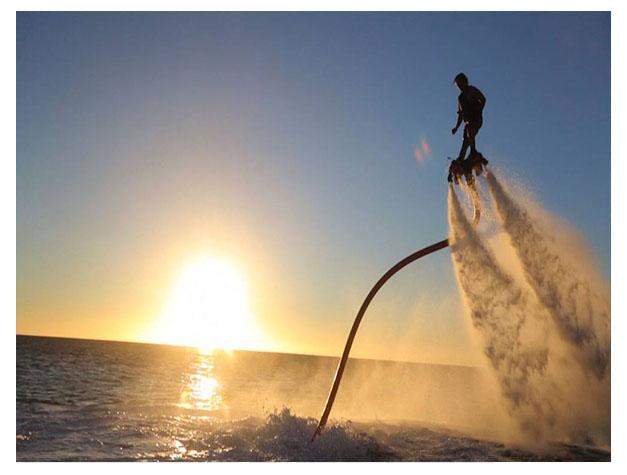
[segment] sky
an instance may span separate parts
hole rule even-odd
[[[246,349],[338,355],[359,305],[376,280],[400,259],[447,236],[446,195],[447,158],[458,154],[462,134],[450,134],[456,120],[457,93],[452,80],[461,70],[488,98],[477,145],[492,164],[523,183],[545,208],[581,232],[598,255],[603,274],[610,277],[610,13],[519,13],[33,13],[17,12],[17,158],[17,333],[137,341],[169,341],[153,332],[182,270],[203,256],[218,256],[235,266],[246,281],[250,300],[250,321],[257,331]],[[442,251],[403,270],[380,292],[368,311],[354,347],[354,356],[467,364],[474,354],[449,252]],[[212,330],[182,321],[181,325],[198,334]]]

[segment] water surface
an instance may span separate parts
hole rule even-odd
[[[535,450],[499,442],[498,412],[485,397],[486,374],[476,368],[350,359],[328,428],[314,443],[309,444],[334,374],[337,358],[239,351],[202,354],[190,348],[129,343],[17,336],[16,460],[21,461],[123,461],[146,460],[259,461],[410,461],[459,460],[486,461],[511,460],[610,460],[608,450],[556,442]]]

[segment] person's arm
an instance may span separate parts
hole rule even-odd
[[[457,131],[462,122],[462,111],[460,110],[458,110],[458,117],[457,122],[455,126],[452,130],[452,134],[454,135]]]

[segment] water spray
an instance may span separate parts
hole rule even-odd
[[[510,195],[492,173],[488,173],[486,177],[490,193],[503,227],[509,236],[511,244],[524,268],[526,278],[541,302],[550,312],[563,339],[577,348],[583,368],[591,372],[600,380],[607,374],[610,363],[610,307],[608,299],[592,286],[588,276],[573,269],[565,258],[564,253],[551,234],[544,231],[522,206],[514,201]]]
[[[376,283],[367,295],[356,316],[346,342],[322,415],[310,442],[320,435],[329,418],[358,328],[370,303],[381,288],[392,276],[414,261],[447,247],[451,247],[454,267],[472,322],[482,336],[486,355],[498,380],[509,414],[518,422],[521,429],[536,441],[546,437],[573,437],[585,440],[590,436],[606,441],[609,426],[610,304],[601,287],[595,286],[593,276],[577,270],[564,256],[565,251],[522,205],[511,197],[492,173],[488,170],[486,176],[489,191],[502,226],[522,267],[527,285],[518,282],[501,267],[503,256],[494,253],[475,230],[481,214],[479,193],[474,179],[466,182],[466,190],[474,206],[472,224],[466,217],[451,184],[449,188],[449,215],[450,237],[411,254],[388,270]]]

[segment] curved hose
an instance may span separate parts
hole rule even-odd
[[[430,246],[424,248],[406,257],[391,268],[381,277],[370,291],[361,306],[355,319],[344,348],[343,354],[335,374],[334,381],[327,400],[324,410],[317,427],[310,440],[311,443],[325,426],[327,421],[338,390],[339,386],[348,358],[350,350],[358,328],[365,312],[373,298],[379,290],[393,275],[412,262],[420,258],[447,247],[449,244],[449,239],[445,239]]]

